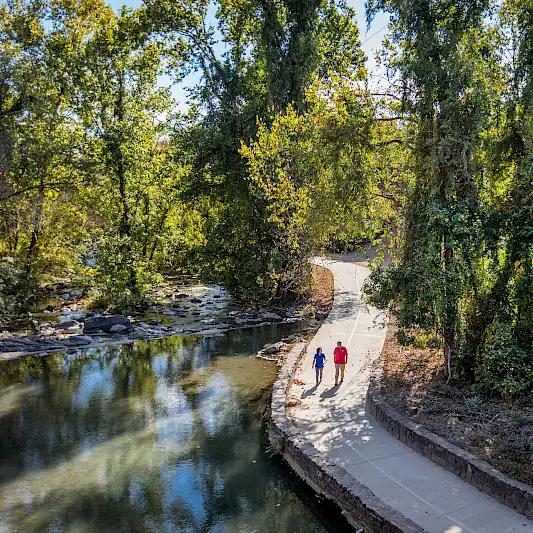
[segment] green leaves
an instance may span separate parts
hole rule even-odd
[[[531,335],[526,333],[522,316],[531,317],[531,296],[525,287],[529,280],[533,255],[528,240],[517,237],[529,234],[522,207],[530,200],[532,186],[523,180],[522,165],[530,156],[527,146],[531,130],[520,110],[523,100],[516,91],[518,86],[512,76],[522,77],[521,62],[509,63],[501,57],[520,58],[519,21],[520,2],[505,4],[499,13],[510,27],[501,26],[484,17],[488,5],[483,1],[475,3],[424,2],[414,6],[398,0],[371,3],[370,16],[379,8],[388,10],[393,16],[393,44],[396,48],[392,64],[402,76],[408,108],[417,120],[414,149],[415,186],[410,193],[403,244],[395,266],[387,270],[377,269],[368,288],[375,302],[397,314],[404,333],[419,327],[437,331],[444,340],[446,365],[456,356],[456,375],[479,383],[484,389],[508,396],[530,390],[530,374],[518,361],[531,360]]]

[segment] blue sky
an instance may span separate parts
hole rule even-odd
[[[378,87],[384,72],[377,67],[374,59],[376,52],[380,49],[383,38],[387,31],[388,15],[380,13],[376,16],[371,26],[367,31],[364,0],[347,0],[347,3],[353,7],[356,11],[358,25],[363,49],[367,57],[367,66],[370,78],[370,85],[373,87]],[[186,87],[198,82],[199,78],[199,73],[193,73],[185,79],[183,84],[172,87],[172,95],[177,100],[179,108],[186,109],[186,100],[187,96]],[[141,0],[108,0],[109,5],[117,11],[124,5],[131,7],[136,7],[141,4]],[[170,79],[166,77],[162,77],[161,82],[164,85],[170,85]]]

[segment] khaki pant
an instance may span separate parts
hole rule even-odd
[[[342,382],[344,378],[345,366],[347,365],[343,364],[335,364],[335,383],[338,383],[339,373],[340,370],[340,379]]]

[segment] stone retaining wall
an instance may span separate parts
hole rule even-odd
[[[271,406],[270,442],[274,450],[279,453],[302,479],[318,493],[332,501],[339,506],[349,523],[357,529],[364,527],[365,531],[385,533],[401,532],[416,533],[425,531],[417,525],[383,502],[368,489],[340,467],[332,463],[305,438],[287,416],[286,408],[287,398],[293,376],[300,360],[306,352],[305,343],[300,343],[289,352],[273,387]]]
[[[443,438],[431,432],[394,410],[381,396],[381,369],[371,379],[366,399],[367,409],[380,423],[384,428],[405,444],[461,478],[481,491],[493,497],[500,502],[533,519],[533,488],[526,484],[513,479],[495,469],[491,465],[460,448],[448,442]]]

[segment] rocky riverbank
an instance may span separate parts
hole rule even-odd
[[[169,336],[197,334],[207,336],[221,335],[226,331],[278,323],[306,322],[303,334],[314,332],[329,310],[332,298],[333,287],[328,275],[318,267],[315,271],[315,283],[308,297],[295,306],[286,308],[243,308],[220,286],[207,287],[199,284],[187,285],[168,284],[156,294],[152,304],[128,316],[91,311],[83,307],[83,292],[75,290],[61,293],[61,297],[54,295],[56,303],[30,322],[17,328],[13,325],[5,325],[0,333],[0,359],[7,360],[31,354],[47,354],[52,352],[71,351],[81,348],[91,348],[109,344],[120,344]],[[277,348],[270,348],[270,354],[277,359],[286,351],[284,346],[290,346],[294,339],[288,338]]]

